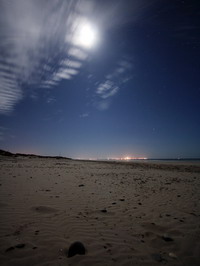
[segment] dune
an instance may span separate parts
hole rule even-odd
[[[104,265],[155,265],[159,264],[174,265],[200,265],[200,165],[192,163],[136,163],[126,163],[70,160],[65,158],[42,157],[17,155],[13,156],[2,154],[0,158],[0,211],[1,215],[0,224],[0,265],[21,265]],[[84,251],[77,254],[72,251],[73,256],[68,256],[69,247],[77,242],[84,245]]]

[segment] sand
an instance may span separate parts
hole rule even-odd
[[[0,163],[0,265],[29,265],[158,265],[200,265],[200,165],[189,163],[185,164],[139,163],[121,163],[80,161],[51,158],[31,158],[23,156],[14,157],[0,156]],[[67,254],[69,247],[74,241],[81,241],[86,249],[86,255],[78,255],[68,258]]]

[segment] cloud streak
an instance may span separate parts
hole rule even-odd
[[[118,91],[119,90],[119,86],[118,88],[114,83],[109,80],[104,81],[106,82],[100,84],[97,88],[97,92],[96,92],[102,99],[106,99],[110,97],[115,95]]]

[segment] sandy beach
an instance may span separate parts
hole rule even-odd
[[[15,157],[0,156],[0,261],[1,266],[32,265],[130,265],[200,265],[200,165],[191,163],[184,164],[156,163],[129,163],[80,161],[64,159],[19,156]],[[76,255],[72,257],[67,256],[70,245],[76,241],[81,241],[87,250],[85,255]]]

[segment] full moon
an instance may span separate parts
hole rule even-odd
[[[83,47],[84,48],[90,48],[94,45],[97,40],[97,33],[94,27],[92,27],[92,25],[88,23],[84,23],[80,24],[75,34],[75,44]]]

